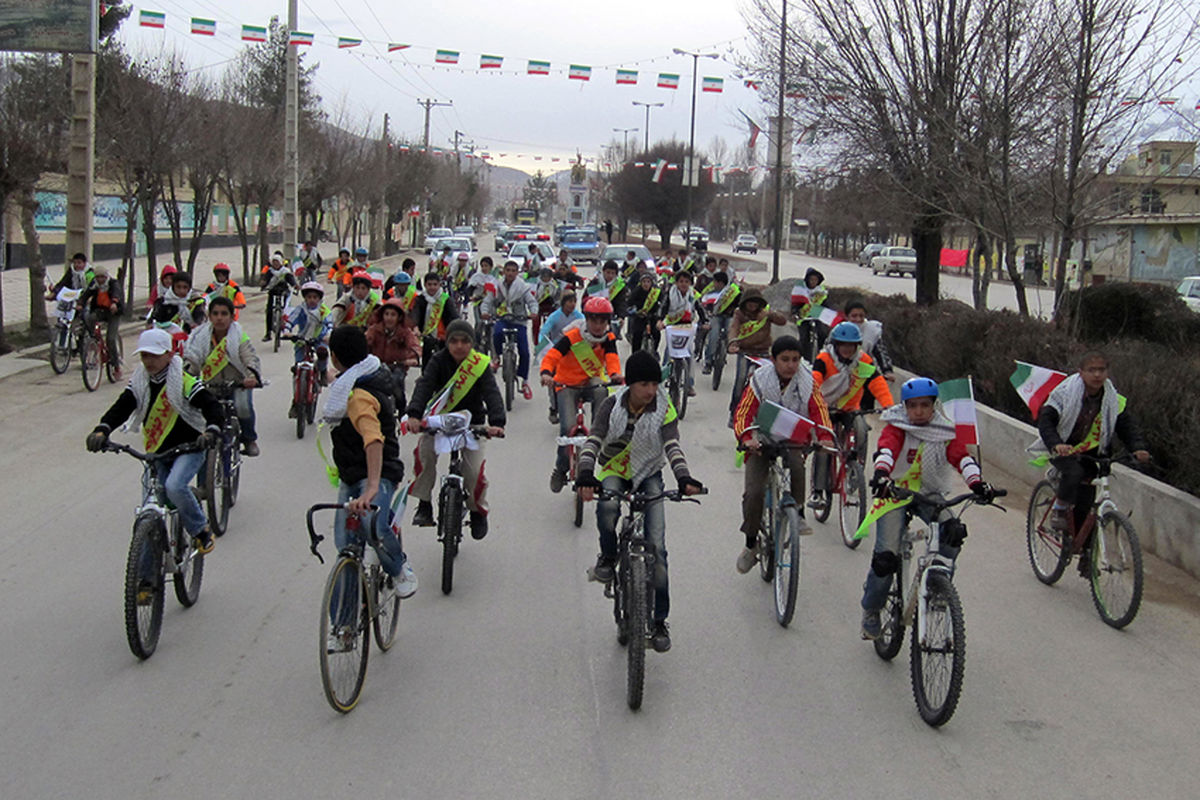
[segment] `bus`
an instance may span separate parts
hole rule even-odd
[[[534,225],[538,220],[538,213],[536,209],[524,208],[519,208],[514,210],[513,214],[515,222],[522,225]]]

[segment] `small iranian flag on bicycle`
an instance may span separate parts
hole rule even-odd
[[[972,445],[979,445],[977,418],[972,383],[970,377],[946,381],[939,384],[939,398],[947,415],[955,424],[957,438],[965,444]]]
[[[1021,398],[1029,408],[1035,420],[1041,407],[1053,389],[1068,376],[1064,373],[1016,360],[1017,369],[1009,379]]]
[[[774,439],[801,444],[807,443],[815,426],[813,421],[774,402],[764,400],[760,405],[755,418],[755,424],[760,432]]]

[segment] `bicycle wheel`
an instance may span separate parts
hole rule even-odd
[[[438,537],[441,541],[443,550],[442,559],[441,590],[446,596],[452,592],[454,562],[458,549],[458,538],[461,534],[463,501],[460,490],[454,484],[447,484],[442,491],[438,519]]]
[[[227,529],[229,514],[229,504],[227,494],[227,486],[222,465],[224,446],[207,452],[205,471],[205,498],[208,521],[214,535],[223,536]]]
[[[851,459],[847,464],[840,491],[838,492],[839,512],[839,521],[843,543],[850,549],[856,549],[863,540],[855,538],[855,534],[866,517],[868,504],[868,496],[865,478],[862,467],[855,459]]]
[[[181,520],[176,516],[173,521],[174,539],[177,544],[175,556],[180,565],[180,570],[173,575],[173,587],[178,601],[184,608],[189,608],[197,602],[203,577],[204,555],[197,552],[183,530]]]
[[[296,435],[298,439],[303,439],[307,418],[307,397],[308,393],[306,384],[311,374],[308,370],[302,370],[297,372],[295,383],[294,399],[296,427]]]
[[[889,593],[884,607],[881,611],[881,628],[880,635],[873,642],[875,651],[880,658],[887,661],[892,660],[899,652],[903,644],[905,633],[905,628],[902,621],[903,594],[901,572],[899,571],[894,575],[893,587]]]
[[[96,339],[90,335],[85,334],[80,344],[80,354],[83,383],[88,392],[95,391],[99,385],[104,366],[100,356],[100,346]]]
[[[758,541],[760,576],[764,582],[772,582],[774,575],[775,552],[774,539],[774,533],[776,529],[776,516],[777,512],[775,483],[773,478],[769,478],[764,497],[763,515],[759,528]]]
[[[153,513],[147,513],[137,518],[134,525],[126,567],[124,586],[124,613],[127,641],[132,652],[140,661],[149,658],[155,651],[161,630],[164,603],[163,544],[162,519]]]
[[[233,443],[228,455],[229,462],[227,473],[225,477],[226,483],[225,493],[228,500],[228,506],[231,508],[236,505],[240,484],[240,469],[242,465],[242,456],[239,444],[241,435],[241,429],[235,417],[231,422],[231,439]]]
[[[950,579],[943,572],[932,572],[927,581],[929,595],[926,602],[925,641],[920,641],[917,632],[921,628],[919,604],[914,620],[914,632],[910,643],[912,689],[919,713],[924,721],[931,726],[937,727],[948,721],[954,713],[961,692],[965,663],[965,624],[958,594]]]
[[[108,358],[105,362],[105,369],[106,377],[109,383],[115,383],[117,366],[120,362],[123,355],[123,343],[118,335],[117,342],[117,354],[108,353]]]
[[[668,380],[668,392],[672,405],[675,407],[677,414],[680,407],[680,397],[681,393],[680,386],[680,359],[671,359],[670,364]]]
[[[1123,514],[1111,511],[1104,514],[1093,534],[1089,554],[1091,591],[1095,607],[1105,623],[1117,629],[1123,628],[1133,620],[1139,610],[1143,587],[1143,561],[1139,539],[1133,526]]]
[[[712,367],[712,387],[714,391],[718,391],[720,386],[726,361],[726,354],[725,350],[726,344],[723,336],[718,341],[717,348],[718,352],[714,359]]]
[[[691,384],[691,367],[692,363],[691,359],[680,359],[682,366],[679,382],[680,384],[679,393],[680,399],[678,409],[678,417],[681,421],[685,418],[687,409],[689,394],[689,387]]]
[[[376,612],[372,620],[375,641],[379,649],[384,652],[388,651],[394,643],[398,624],[398,617],[401,601],[400,597],[393,591],[388,602],[380,602],[380,597],[386,594],[386,584],[387,576],[378,565],[372,565],[369,579],[372,587],[373,602]]]
[[[278,352],[280,345],[281,337],[284,323],[282,303],[273,316],[273,321],[272,326],[274,330],[273,335],[273,352]]]
[[[574,507],[574,527],[581,528],[584,516],[584,503],[581,496],[578,492],[575,492]]]
[[[357,705],[365,677],[369,652],[369,628],[363,583],[358,562],[349,556],[339,556],[327,579],[320,610],[320,669],[325,696],[332,707],[340,713],[347,713]]]
[[[1064,546],[1064,534],[1050,528],[1049,517],[1055,494],[1053,486],[1049,480],[1042,480],[1033,489],[1027,514],[1027,548],[1030,564],[1037,579],[1047,585],[1052,585],[1060,579],[1070,559],[1070,548]]]
[[[72,356],[72,338],[67,328],[63,326],[57,326],[51,330],[50,339],[49,361],[55,374],[64,374],[69,367]]]
[[[800,519],[798,511],[794,506],[789,506],[784,509],[775,533],[774,582],[774,595],[776,620],[782,627],[787,627],[793,618],[796,602],[801,569],[800,552]]]
[[[830,516],[833,503],[832,495],[833,475],[838,468],[838,456],[832,454],[823,456],[819,454],[813,458],[822,457],[826,458],[826,478],[824,486],[818,486],[817,469],[812,469],[812,491],[815,495],[819,491],[824,491],[824,504],[813,509],[815,519],[822,523],[826,522]]]
[[[502,359],[502,369],[505,386],[505,399],[506,411],[511,412],[515,395],[515,385],[516,375],[515,358],[512,352],[506,346]]]
[[[642,704],[644,681],[644,668],[647,622],[646,563],[640,558],[630,558],[623,589],[626,606],[626,626],[628,638],[627,649],[627,702],[630,709],[638,710]]]

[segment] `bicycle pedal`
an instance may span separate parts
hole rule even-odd
[[[611,582],[604,585],[604,596],[609,599],[615,599],[615,592],[613,584]]]

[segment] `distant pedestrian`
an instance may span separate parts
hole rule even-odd
[[[612,245],[614,227],[611,219],[606,219],[604,223],[605,234],[608,244]]]

